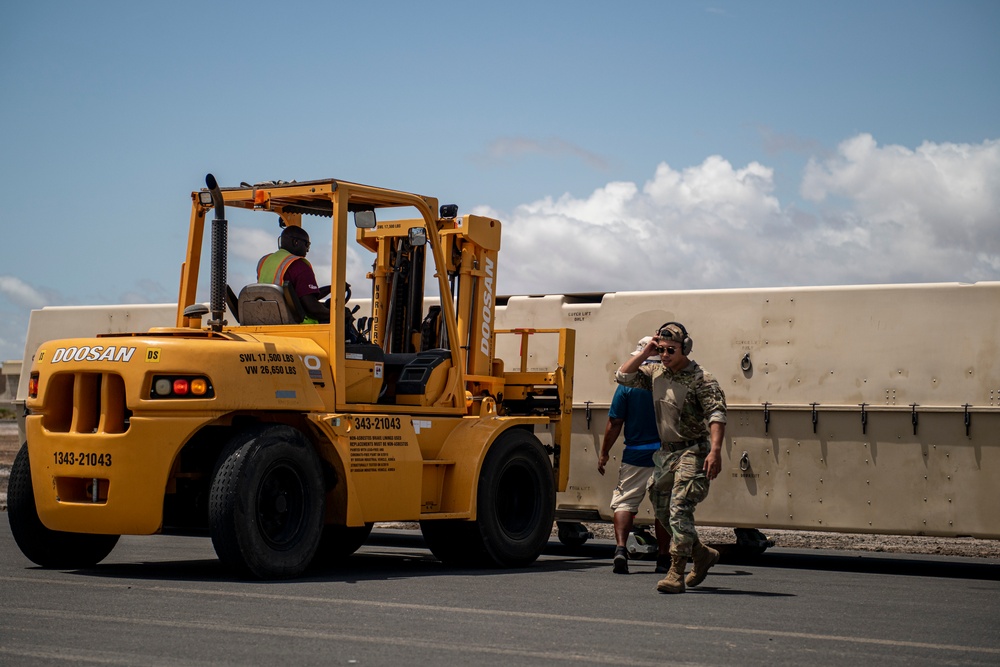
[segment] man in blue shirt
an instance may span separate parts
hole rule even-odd
[[[608,420],[598,461],[598,472],[603,475],[613,445],[624,428],[624,449],[619,470],[618,483],[613,493],[611,504],[616,543],[613,567],[615,573],[628,574],[626,541],[633,528],[635,516],[646,494],[647,485],[654,468],[653,453],[659,450],[661,445],[651,393],[647,390],[618,385],[611,403]],[[656,520],[655,529],[658,545],[657,572],[667,572],[670,565],[668,553],[669,536],[660,523]],[[643,349],[653,339],[648,336],[640,340],[633,356]],[[658,357],[648,357],[644,363],[658,363]]]

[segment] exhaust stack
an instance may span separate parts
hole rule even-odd
[[[224,324],[225,302],[227,283],[227,259],[228,225],[225,215],[225,209],[222,194],[215,177],[211,174],[206,174],[206,185],[212,196],[215,213],[212,225],[211,271],[211,282],[210,305],[211,318],[208,322],[213,331],[220,332]]]

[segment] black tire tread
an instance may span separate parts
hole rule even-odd
[[[545,451],[535,435],[521,428],[513,428],[501,434],[491,448],[484,461],[479,483],[477,520],[486,550],[497,567],[523,567],[531,564],[538,558],[551,536],[554,519],[555,497],[555,486],[551,464]],[[498,495],[492,483],[495,475],[508,472],[513,465],[533,477],[536,484],[530,487],[534,494],[532,501],[535,511],[529,527],[517,536],[508,534],[496,514]]]
[[[325,509],[325,494],[318,456],[307,438],[295,428],[280,424],[272,424],[237,434],[224,448],[218,459],[213,477],[209,502],[209,522],[213,545],[221,562],[242,578],[277,579],[298,576],[308,567],[319,545]],[[255,475],[254,465],[267,465],[269,456],[275,456],[274,448],[284,448],[293,457],[277,455],[293,465],[305,486],[303,530],[291,548],[280,550],[272,549],[262,536],[255,516],[254,498],[244,498],[247,475]]]
[[[554,519],[555,489],[551,465],[547,455],[536,437],[525,429],[513,428],[499,435],[488,451],[481,470],[477,493],[478,512],[476,521],[454,520],[425,520],[420,523],[427,546],[437,558],[447,565],[470,567],[490,566],[501,567],[524,567],[534,562],[541,553],[550,536]],[[505,530],[497,513],[498,475],[502,475],[511,464],[534,478],[535,485],[530,488],[535,494],[532,500],[535,511],[529,528],[521,536],[512,536]]]

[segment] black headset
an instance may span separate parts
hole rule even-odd
[[[679,328],[683,336],[683,341],[681,341],[681,348],[682,354],[686,356],[690,353],[693,346],[693,342],[688,333],[684,325],[675,321],[671,321],[665,323],[658,328],[657,335],[659,335],[662,330],[671,325],[674,325]]]

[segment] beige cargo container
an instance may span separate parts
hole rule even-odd
[[[705,525],[849,532],[1000,538],[1000,286],[1000,282],[970,284],[930,284],[612,293],[568,296],[511,297],[498,315],[498,328],[508,320],[539,328],[574,327],[577,331],[572,453],[569,488],[558,496],[557,517],[566,520],[611,520],[609,502],[616,479],[613,466],[623,450],[621,440],[615,445],[610,472],[602,478],[595,468],[614,387],[613,373],[641,338],[672,319],[685,324],[695,342],[690,356],[716,376],[727,395],[729,415],[723,450],[723,471],[696,516]],[[640,509],[639,520],[653,520],[648,499]],[[500,350],[504,358],[514,358],[513,350]]]

